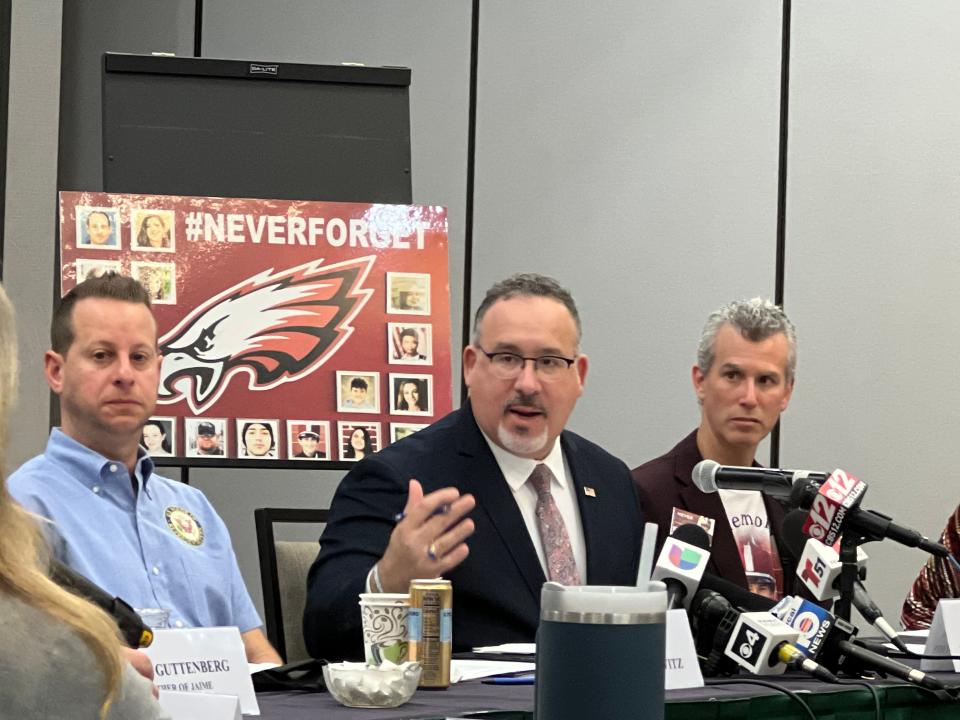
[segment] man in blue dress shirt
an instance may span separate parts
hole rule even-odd
[[[44,374],[51,389],[59,396],[62,426],[52,430],[45,452],[24,464],[8,480],[9,491],[26,508],[50,521],[47,530],[55,557],[134,607],[169,609],[172,627],[238,626],[250,662],[282,662],[262,632],[260,620],[241,577],[225,523],[198,489],[154,474],[154,464],[140,443],[142,427],[155,411],[161,359],[157,346],[157,329],[146,291],[134,280],[110,273],[81,283],[63,298],[53,317],[51,332],[52,348],[44,356]]]

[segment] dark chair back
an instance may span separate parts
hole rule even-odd
[[[263,596],[266,633],[272,645],[287,663],[309,658],[303,641],[302,620],[306,596],[307,571],[319,551],[318,541],[276,541],[273,525],[280,523],[326,524],[328,513],[327,509],[261,508],[255,510],[255,518]]]

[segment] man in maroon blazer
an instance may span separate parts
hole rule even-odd
[[[703,459],[711,459],[722,465],[753,466],[758,445],[768,435],[789,403],[794,385],[796,362],[796,336],[794,327],[780,308],[767,300],[757,298],[729,303],[710,315],[701,337],[696,364],[692,368],[693,386],[701,408],[701,425],[669,452],[631,471],[647,518],[659,525],[658,548],[677,525],[693,521],[713,529],[709,571],[754,592],[776,598],[793,590],[795,565],[777,539],[784,514],[782,505],[756,491],[723,490],[712,494],[703,493],[691,481],[692,468]]]

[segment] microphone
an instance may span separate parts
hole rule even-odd
[[[690,601],[700,582],[710,555],[710,539],[705,530],[694,524],[685,524],[680,526],[666,540],[652,572],[651,579],[663,581],[667,587],[667,610],[680,606],[689,607]]]
[[[719,592],[701,588],[692,599],[688,613],[688,617],[703,675],[708,677],[733,674],[737,671],[737,666],[725,656],[718,638],[729,637],[739,613]]]
[[[691,603],[690,620],[697,633],[697,652],[702,661],[703,675],[732,674],[739,665],[754,674],[763,675],[782,674],[788,666],[810,673],[822,680],[834,683],[837,679],[829,670],[805,655],[792,643],[801,635],[768,612],[739,612],[717,591],[700,589]]]
[[[794,483],[807,479],[817,485],[822,484],[828,477],[826,473],[802,470],[792,470],[758,467],[724,466],[712,460],[702,460],[692,470],[692,480],[696,487],[705,493],[713,493],[720,489],[748,490],[759,491],[783,501],[788,500]]]
[[[710,573],[705,573],[688,609],[688,617],[695,642],[697,654],[701,659],[701,670],[705,676],[728,675],[736,672],[736,665],[724,656],[722,644],[717,642],[717,638],[728,638],[741,611],[770,611],[776,603],[771,599],[751,592],[737,585]]]
[[[798,561],[796,574],[813,597],[821,601],[839,596],[842,565],[836,550],[812,538],[808,539],[804,536],[802,528],[806,518],[802,510],[793,510],[786,515],[783,522],[782,539],[787,549]],[[853,604],[864,618],[901,651],[909,652],[897,632],[883,616],[882,612],[869,595],[859,577],[854,584]],[[857,563],[863,576],[868,555],[858,546],[857,551]]]
[[[800,633],[769,613],[759,612],[740,613],[723,653],[753,675],[780,675],[789,667],[800,669],[826,682],[838,682],[836,676],[823,666],[807,656],[793,644],[800,637]]]
[[[799,631],[801,636],[796,642],[800,651],[830,667],[847,670],[852,674],[858,673],[860,669],[867,669],[887,674],[933,691],[945,690],[943,684],[935,678],[921,671],[875,653],[852,642],[857,631],[854,626],[812,602],[799,597],[790,597],[780,602],[773,612],[788,626]],[[858,669],[850,668],[852,664]]]
[[[838,468],[819,486],[805,479],[794,484],[787,505],[809,511],[804,529],[806,534],[831,546],[839,537],[841,530],[850,528],[869,540],[880,540],[887,538],[909,547],[917,547],[935,556],[947,557],[951,554],[942,544],[931,541],[917,531],[895,524],[890,517],[876,511],[864,510],[857,506],[866,490],[866,484]]]
[[[753,675],[768,675],[783,674],[793,655],[781,656],[781,648],[788,647],[796,650],[793,644],[799,637],[799,633],[769,613],[757,612],[741,613],[725,646],[725,655]]]
[[[887,657],[880,655],[847,640],[841,640],[837,643],[839,651],[856,660],[866,667],[933,691],[946,691],[946,688],[941,681],[928,674]]]
[[[699,586],[700,590],[713,591],[718,594],[731,605],[742,611],[769,611],[778,603],[767,597],[749,591],[729,581],[710,573],[704,573]]]
[[[931,554],[941,557],[949,557],[949,551],[941,544],[931,541],[916,531],[893,523],[891,518],[878,512],[860,509],[858,505],[866,489],[866,484],[840,469],[828,474],[818,472],[731,466],[722,466],[712,460],[703,460],[695,466],[692,475],[693,482],[702,492],[711,493],[720,488],[758,490],[790,506],[810,511],[804,532],[829,545],[836,541],[841,529],[851,529],[872,540],[890,539],[909,547],[918,547]]]
[[[115,620],[126,643],[130,648],[147,647],[152,643],[153,633],[131,606],[120,598],[112,596],[90,580],[58,561],[51,558],[50,567],[50,578],[58,585],[98,606]]]

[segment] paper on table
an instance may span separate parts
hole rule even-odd
[[[926,641],[929,634],[929,629],[923,629],[911,631],[900,631],[898,634],[910,651],[919,654],[923,654],[925,650]],[[896,647],[887,642],[886,647],[896,651]]]
[[[456,683],[462,681],[513,673],[527,672],[535,670],[535,663],[531,662],[490,661],[484,660],[463,660],[453,659],[451,663],[451,682]]]
[[[509,643],[495,646],[489,646],[475,647],[472,652],[479,653],[502,654],[535,654],[536,648],[535,643]]]

